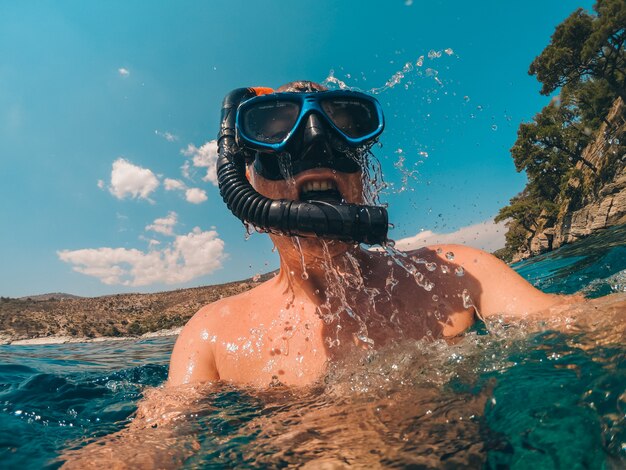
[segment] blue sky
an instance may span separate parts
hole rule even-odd
[[[216,136],[221,99],[231,89],[243,86],[277,86],[296,79],[325,80],[331,75],[351,86],[366,91],[374,89],[386,113],[387,127],[376,152],[391,188],[382,196],[389,203],[394,239],[453,232],[490,220],[525,184],[525,176],[516,173],[509,153],[520,122],[527,121],[550,100],[538,94],[540,84],[526,73],[530,62],[547,44],[555,26],[579,6],[590,9],[593,2],[553,1],[340,1],[188,1],[184,2],[96,1],[0,2],[0,295],[15,297],[46,292],[66,292],[82,295],[154,291],[238,280],[277,268],[277,258],[267,237],[258,233],[246,240],[243,225],[224,208],[208,167],[215,157],[210,142]],[[404,191],[400,163],[411,175]],[[398,84],[384,87],[395,75]],[[480,230],[494,231],[487,222]]]

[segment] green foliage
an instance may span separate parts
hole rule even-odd
[[[493,252],[492,254],[503,261],[507,263],[511,262],[515,253],[510,247],[509,247],[504,246],[506,247],[504,247]]]
[[[626,101],[626,73],[626,55],[624,47],[626,40],[626,3],[622,0],[598,0],[594,6],[596,15],[592,15],[579,8],[557,27],[549,45],[530,65],[529,73],[536,76],[543,85],[541,93],[546,95],[565,85],[575,87],[586,80],[593,79],[604,81],[616,94]]]
[[[611,107],[618,96],[610,87],[605,80],[588,80],[575,86],[565,86],[560,93],[564,101],[571,103],[575,108],[581,122],[582,131],[589,135],[604,122],[609,112]]]
[[[138,336],[144,333],[145,328],[143,327],[141,323],[135,320],[128,326],[128,330],[127,330],[129,334],[134,336]]]
[[[531,123],[522,123],[518,131],[518,138],[511,150],[516,167],[518,171],[526,170],[529,180],[537,180],[537,184],[542,183],[539,191],[549,191],[541,196],[547,199],[552,199],[557,195],[553,192],[558,190],[560,176],[579,161],[595,171],[593,165],[585,160],[582,155],[583,150],[591,140],[590,135],[581,128],[576,107],[569,103],[558,103],[552,102],[536,115]]]
[[[529,235],[528,231],[517,221],[513,219],[510,219],[507,224],[508,231],[505,236],[505,247],[495,251],[493,255],[499,258],[506,262],[511,262],[516,253],[526,246]]]
[[[568,171],[561,186],[561,193],[569,202],[569,210],[576,210],[582,207],[584,203],[584,199],[587,193],[584,183],[584,178],[582,172],[578,168],[574,168]]]
[[[526,192],[524,192],[512,198],[509,205],[502,208],[495,218],[495,222],[500,222],[509,219],[513,219],[527,231],[533,231],[534,225],[541,211],[540,202],[535,198],[531,196]]]

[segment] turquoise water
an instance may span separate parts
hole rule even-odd
[[[262,391],[220,386],[207,387],[203,398],[190,405],[192,412],[170,432],[167,446],[183,454],[186,468],[258,467],[324,462],[394,467],[437,468],[475,467],[496,468],[623,468],[626,463],[626,348],[623,339],[624,312],[616,311],[614,297],[596,300],[596,308],[589,310],[589,323],[563,332],[551,329],[537,333],[522,326],[508,326],[497,322],[471,330],[458,344],[408,342],[360,357],[332,369],[323,384],[297,391],[279,387]],[[174,338],[159,338],[150,340],[38,346],[0,346],[0,458],[3,468],[60,467],[59,454],[124,428],[146,389],[163,383]],[[626,291],[626,225],[514,266],[520,273],[546,291],[568,293],[581,291],[591,298]],[[141,449],[133,449],[132,455],[141,454]],[[186,451],[193,440],[193,452]]]

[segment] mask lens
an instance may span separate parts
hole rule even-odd
[[[253,105],[243,110],[241,117],[241,129],[249,139],[270,144],[275,144],[284,141],[293,129],[299,116],[300,110],[300,106],[295,102],[275,100],[276,101],[264,101]]]
[[[321,101],[321,106],[328,117],[338,129],[351,138],[356,138],[363,137],[372,133],[378,128],[379,124],[378,114],[375,105],[370,101],[352,98],[334,98]]]

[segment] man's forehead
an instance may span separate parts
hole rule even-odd
[[[309,81],[295,81],[282,85],[275,91],[280,92],[295,92],[308,93],[318,91],[327,91],[328,89],[324,86],[315,82]]]

